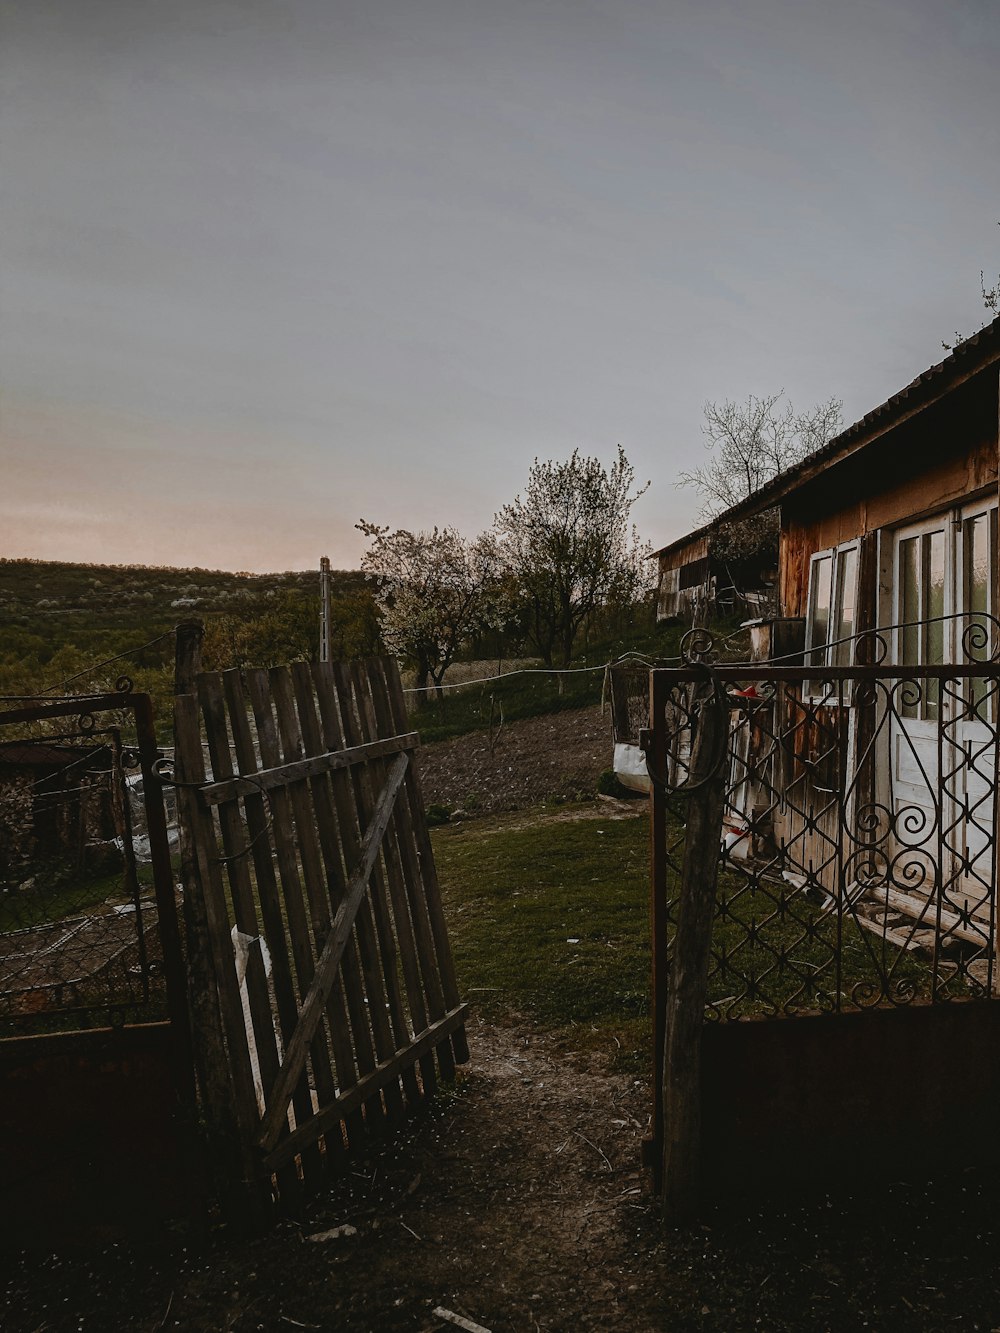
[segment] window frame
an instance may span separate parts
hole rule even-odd
[[[810,557],[806,604],[805,649],[804,662],[810,673],[814,670],[821,672],[832,665],[852,665],[852,661],[838,661],[832,657],[834,642],[840,637],[839,630],[843,617],[843,595],[846,584],[841,571],[846,557],[853,556],[852,605],[852,638],[858,637],[857,621],[860,574],[860,536],[840,544],[814,552]],[[814,642],[816,600],[819,586],[816,571],[820,561],[830,560],[830,593],[827,614],[826,638],[821,645]],[[807,681],[807,692],[813,697],[819,692],[820,678],[810,676]]]

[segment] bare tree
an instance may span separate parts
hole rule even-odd
[[[533,462],[525,491],[496,514],[493,532],[498,561],[514,602],[525,639],[551,667],[557,651],[563,663],[569,662],[580,625],[601,605],[633,602],[650,580],[649,548],[641,543],[629,519],[632,506],[650,483],[633,491],[635,473],[620,445],[616,460],[606,469],[597,458],[583,457],[577,449],[567,461]]]
[[[696,488],[702,499],[700,518],[708,521],[758,492],[773,479],[808,456],[834,436],[842,426],[842,401],[834,397],[805,413],[797,413],[790,402],[781,403],[784,391],[761,398],[751,395],[745,403],[705,403],[702,429],[711,457],[703,467],[680,475],[677,485]]]
[[[1000,272],[992,286],[988,288],[984,270],[980,270],[980,276],[981,296],[984,308],[989,312],[988,320],[996,317],[1000,309]],[[958,344],[971,335],[964,335],[956,331],[953,336],[954,342],[942,341],[942,347],[949,352]],[[1000,227],[1000,221],[996,224]]]
[[[495,621],[493,589],[495,581],[492,544],[485,541],[468,542],[453,527],[416,532],[374,525],[363,520],[355,526],[372,541],[360,564],[373,582],[386,647],[415,667],[418,687],[427,695],[430,679],[439,689],[446,671],[463,643],[470,637],[492,627]]]

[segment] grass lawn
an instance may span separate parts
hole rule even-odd
[[[648,1069],[651,1061],[648,819],[640,806],[636,818],[603,818],[599,807],[584,805],[556,813],[508,815],[433,829],[434,846],[461,992],[488,1018],[521,1013],[578,1049],[614,1049],[618,1068]],[[720,876],[721,907],[714,930],[708,996],[730,1017],[833,1009],[838,987],[844,1007],[855,1008],[881,993],[885,976],[908,993],[926,992],[930,977],[929,963],[876,938],[844,918],[840,977],[836,972],[837,919],[782,882],[753,885],[737,870]]]
[[[485,1016],[523,1013],[542,1026],[559,1031],[576,1047],[620,1047],[620,1060],[630,1067],[647,1067],[650,1059],[648,877],[648,822],[645,816],[622,819],[592,817],[593,806],[540,817],[504,816],[434,829],[434,848],[461,991]]]

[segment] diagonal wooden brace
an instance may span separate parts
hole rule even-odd
[[[402,752],[392,765],[362,840],[359,863],[352,875],[332,923],[329,935],[319,957],[311,984],[270,1096],[257,1140],[258,1146],[267,1153],[273,1149],[287,1123],[288,1106],[305,1064],[307,1054],[332,990],[340,964],[390,820],[396,796],[402,784],[409,762],[408,754]]]

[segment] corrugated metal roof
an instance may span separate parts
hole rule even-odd
[[[919,406],[922,400],[931,400],[947,387],[948,380],[959,381],[995,362],[1000,364],[1000,316],[980,331],[956,346],[945,359],[924,371],[907,385],[792,468],[780,474],[770,483],[752,496],[729,509],[708,524],[678,539],[657,551],[657,555],[669,552],[709,533],[724,522],[744,517],[770,508],[795,489],[800,481],[815,475],[818,464],[831,465],[867,437],[882,433],[901,412]]]

